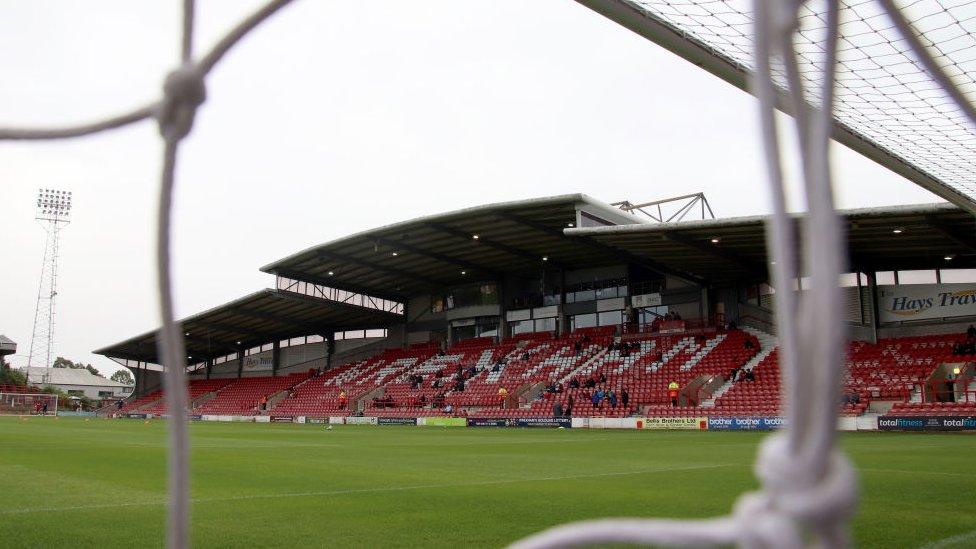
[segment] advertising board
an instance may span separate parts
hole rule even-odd
[[[657,430],[703,430],[709,427],[708,419],[703,417],[652,417],[638,419],[637,424],[638,428]]]
[[[785,425],[785,421],[782,417],[713,417],[708,419],[708,428],[711,430],[770,430],[777,429]]]
[[[925,431],[953,431],[976,430],[976,416],[883,416],[878,418],[878,430]]]

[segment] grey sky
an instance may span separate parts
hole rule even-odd
[[[719,217],[766,213],[768,201],[761,170],[753,100],[749,96],[570,0],[370,1],[299,0],[235,49],[208,80],[208,98],[183,149],[178,175],[175,252],[178,313],[188,315],[273,283],[256,268],[302,248],[377,225],[489,202],[581,191],[602,200],[645,200],[704,190]],[[156,128],[146,122],[134,128],[72,142],[0,144],[0,238],[4,274],[0,292],[0,331],[18,342],[22,352],[12,362],[21,365],[30,342],[43,240],[43,230],[35,223],[33,199],[39,186],[73,190],[75,220],[64,234],[57,326],[57,353],[113,372],[113,363],[89,351],[156,327],[157,315],[151,247],[160,152]],[[178,52],[177,1],[0,0],[1,125],[85,121],[152,100]],[[853,207],[937,201],[936,197],[850,151],[836,146],[834,155],[840,207]],[[231,0],[199,1],[197,47],[203,49],[259,2]]]

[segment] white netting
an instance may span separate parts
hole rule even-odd
[[[882,120],[864,119],[862,131],[877,131],[884,144],[916,157],[914,143],[939,142],[931,157],[920,160],[969,196],[976,195],[971,176],[975,171],[971,125],[976,121],[976,112],[965,98],[974,92],[971,78],[956,90],[942,69],[968,74],[961,47],[931,34],[940,29],[965,26],[957,12],[938,27],[917,11],[929,3],[922,0],[907,8],[910,19],[930,30],[921,42],[890,0],[867,0],[854,4],[828,0],[813,5],[800,0],[756,0],[753,13],[734,0],[665,1],[645,0],[640,5],[668,10],[674,26],[681,22],[699,32],[698,41],[711,40],[739,63],[756,69],[755,93],[760,100],[763,144],[775,212],[767,226],[767,245],[774,259],[773,286],[787,289],[800,271],[793,251],[800,245],[786,212],[774,105],[781,90],[788,91],[802,153],[804,189],[809,210],[802,241],[804,271],[810,273],[811,289],[800,298],[793,292],[783,292],[775,302],[788,425],[762,443],[756,466],[762,489],[741,496],[731,516],[699,521],[639,520],[607,520],[566,525],[516,543],[519,548],[556,547],[613,541],[688,545],[737,543],[748,548],[842,547],[848,544],[846,525],[856,502],[856,479],[851,465],[835,447],[836,398],[842,366],[842,296],[837,284],[845,254],[841,225],[834,210],[827,151],[834,112],[873,113]],[[83,126],[35,130],[0,128],[0,139],[53,139],[82,136],[155,117],[164,142],[157,241],[157,262],[161,316],[160,349],[166,369],[167,406],[173,411],[186,408],[185,358],[182,335],[173,320],[170,275],[169,222],[179,141],[191,131],[196,108],[206,99],[205,79],[212,67],[247,33],[291,0],[274,0],[233,29],[204,58],[194,59],[192,43],[194,0],[183,0],[183,36],[180,66],[165,77],[162,100],[125,114]],[[181,548],[189,545],[188,443],[185,414],[170,415],[168,544]],[[837,57],[852,50],[865,53],[866,73],[877,69],[888,75],[866,76],[850,60]],[[839,20],[853,14],[870,29],[860,32],[845,31]],[[906,71],[889,69],[888,56],[907,59]],[[916,87],[909,74],[932,77],[930,88]],[[860,36],[881,36],[872,55]],[[933,58],[925,49],[925,39],[942,45]],[[900,90],[919,101],[913,103],[894,90]],[[890,88],[878,79],[891,77]],[[835,87],[835,78],[848,80]]]
[[[942,86],[935,80],[877,0],[843,0],[839,8],[840,23],[834,116],[839,123],[961,194],[976,199],[976,128]],[[636,7],[747,72],[755,71],[752,0],[617,0]],[[933,60],[950,76],[962,94],[971,101],[976,98],[976,0],[910,0],[901,5],[902,12],[931,53]],[[826,18],[826,1],[820,0],[803,4],[798,17],[800,29],[794,40],[799,71],[809,91],[808,99],[818,104]],[[786,89],[786,77],[781,66],[773,68],[773,79],[779,87]]]

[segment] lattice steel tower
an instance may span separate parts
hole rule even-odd
[[[50,189],[40,189],[37,198],[36,219],[46,232],[46,238],[36,308],[33,331],[27,363],[28,367],[51,367],[54,342],[59,248],[59,232],[70,223],[72,192]]]

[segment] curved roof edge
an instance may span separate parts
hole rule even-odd
[[[419,217],[365,230],[306,248],[263,266],[259,270],[266,273],[273,273],[278,266],[310,252],[345,243],[361,238],[393,229],[408,227],[415,224],[427,222],[441,222],[461,217],[498,210],[502,210],[535,206],[544,206],[548,204],[565,204],[569,202],[584,204],[590,208],[595,209],[614,217],[626,216],[632,220],[631,224],[646,225],[649,221],[586,195],[582,193],[571,193],[560,195],[511,201],[498,202],[454,210],[447,212]]]

